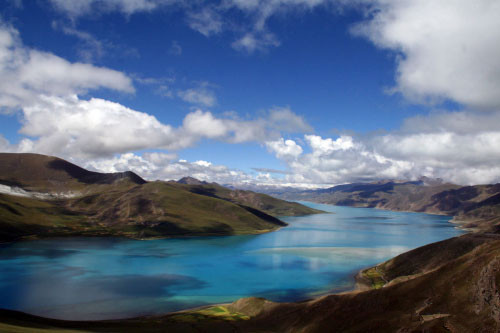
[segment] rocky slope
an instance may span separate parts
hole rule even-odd
[[[105,174],[89,171],[58,158],[35,154],[5,154],[0,154],[0,242],[30,237],[47,237],[76,235],[93,236],[121,236],[135,238],[205,235],[222,235],[266,232],[287,225],[274,216],[317,213],[317,211],[295,203],[290,203],[263,195],[247,193],[245,197],[215,184],[182,184],[174,182],[148,182],[131,172]]]

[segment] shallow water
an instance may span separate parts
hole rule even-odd
[[[213,303],[230,302],[244,296],[260,296],[277,301],[301,300],[329,292],[351,289],[354,285],[353,275],[361,268],[373,265],[413,248],[462,234],[448,221],[449,217],[416,213],[402,213],[363,208],[354,208],[305,203],[309,206],[335,213],[281,218],[291,225],[276,232],[247,236],[206,237],[141,241],[105,238],[80,238],[43,240],[1,245],[0,250],[0,308],[14,309],[49,317],[67,319],[109,319],[168,312]]]

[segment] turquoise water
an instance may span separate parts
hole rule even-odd
[[[143,241],[103,238],[54,239],[0,245],[0,308],[14,309],[49,317],[67,319],[109,319],[168,312],[213,303],[230,302],[245,296],[260,296],[277,301],[291,301],[304,299],[330,292],[351,289],[354,284],[353,276],[360,269],[378,263],[415,247],[459,235],[461,232],[448,222],[449,217],[414,213],[403,213],[361,208],[340,207],[306,203],[312,207],[335,213],[281,218],[291,225],[274,232],[260,235],[192,238]]]

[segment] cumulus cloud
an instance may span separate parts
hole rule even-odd
[[[301,117],[292,112],[289,108],[280,108],[274,107],[260,117],[253,119],[243,119],[236,117],[217,118],[210,112],[199,110],[190,113],[184,119],[182,128],[183,136],[192,137],[202,137],[222,140],[229,143],[258,142],[264,143],[268,141],[279,139],[281,133],[295,133],[312,132],[311,126]]]
[[[279,140],[266,142],[267,149],[275,153],[278,158],[282,159],[297,158],[303,151],[302,147],[298,145],[295,141],[291,140],[285,140],[281,137]]]
[[[478,116],[474,113],[456,112],[457,113],[432,115],[428,119],[441,119],[433,124],[420,117],[411,119],[399,130],[388,133],[365,136],[341,135],[335,138],[325,137],[311,134],[305,135],[303,141],[280,138],[264,142],[267,149],[287,165],[286,170],[275,170],[263,168],[253,168],[259,174],[250,174],[206,161],[189,162],[184,160],[178,160],[176,154],[154,153],[144,153],[140,156],[133,153],[127,153],[110,158],[100,158],[87,164],[91,168],[107,172],[123,171],[131,169],[149,179],[178,179],[185,176],[191,176],[208,181],[249,186],[253,184],[278,185],[305,187],[323,186],[351,182],[369,181],[381,179],[401,179],[414,180],[422,176],[437,177],[459,184],[470,184],[493,183],[500,181],[500,167],[497,163],[500,159],[500,129],[492,130],[488,124],[499,118],[499,113],[480,114],[483,124],[478,131],[469,131],[468,124]],[[205,137],[231,139],[235,134],[229,131],[233,120],[216,118],[212,114],[199,111],[191,114],[194,121],[201,125],[213,123],[218,130],[197,134]],[[7,141],[0,138],[0,146],[13,148]],[[184,125],[179,130],[190,132],[190,125]],[[24,149],[30,149],[30,142],[23,142]],[[425,130],[420,129],[423,123],[429,124]]]
[[[65,98],[55,97],[44,97],[38,104],[23,108],[24,120],[20,133],[37,138],[33,142],[32,151],[54,154],[61,156],[84,157],[90,157],[103,156],[151,147],[156,147],[170,149],[178,149],[190,144],[189,140],[176,137],[176,132],[171,126],[162,124],[153,116],[127,108],[120,104],[101,99],[93,98],[87,101],[74,96]]]
[[[352,31],[356,34],[364,36],[380,47],[392,50],[400,55],[397,59],[397,70],[395,91],[402,93],[405,97],[418,102],[433,102],[450,99],[470,107],[491,109],[500,107],[500,42],[500,2],[488,0],[466,1],[468,0],[438,1],[427,0],[419,1],[404,0],[400,1],[377,0],[361,2],[368,3],[369,19],[357,25]]]
[[[304,135],[304,144],[300,145],[295,141],[282,139],[267,143],[267,147],[278,158],[286,163],[291,173],[285,177],[285,181],[292,182],[318,184],[334,184],[382,179],[416,179],[422,176],[443,178],[448,181],[460,184],[475,184],[500,182],[500,145],[500,129],[496,125],[500,119],[500,112],[475,113],[475,112],[458,112],[433,114],[427,117],[421,116],[408,119],[400,130],[387,133],[364,136],[341,135],[335,139],[316,135]]]
[[[162,123],[155,117],[146,113],[133,110],[117,103],[97,98],[83,100],[74,95],[65,97],[40,96],[37,103],[23,108],[23,124],[20,133],[32,138],[23,140],[14,148],[8,149],[26,152],[30,151],[78,159],[103,157],[126,152],[155,148],[174,151],[192,146],[203,139],[214,139],[231,143],[251,142],[262,142],[279,136],[281,132],[291,132],[304,128],[293,124],[287,128],[270,120],[274,114],[271,110],[266,117],[252,120],[245,120],[229,118],[219,118],[207,111],[197,110],[186,115],[181,126],[175,127]]]
[[[107,88],[127,92],[134,92],[132,81],[128,76],[121,72],[106,68],[80,63],[72,63],[53,54],[27,48],[21,42],[18,31],[5,25],[0,25],[0,108],[6,110],[17,109],[37,102],[40,95],[63,96],[70,94],[84,93],[92,89]]]
[[[195,112],[189,114],[184,118],[183,125],[184,130],[189,133],[207,137],[208,138],[215,138],[225,136],[229,130],[228,126],[227,121],[220,119],[215,118],[212,113],[208,112],[204,112],[200,110],[196,110]]]
[[[254,182],[254,177],[239,170],[231,169],[223,165],[215,165],[208,161],[200,160],[192,162],[177,159],[176,155],[161,153],[143,153],[141,156],[133,153],[128,153],[110,158],[88,162],[85,166],[91,169],[103,172],[115,172],[131,170],[149,180],[177,180],[183,177],[190,176],[204,181],[215,182],[222,184],[230,184],[250,182]]]

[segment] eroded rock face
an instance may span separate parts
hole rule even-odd
[[[491,316],[497,324],[497,328],[500,328],[500,294],[498,282],[500,281],[500,258],[497,257],[481,270],[480,276],[476,284],[476,291],[474,303],[475,303],[475,312],[478,314],[483,311],[487,311],[491,312]]]

